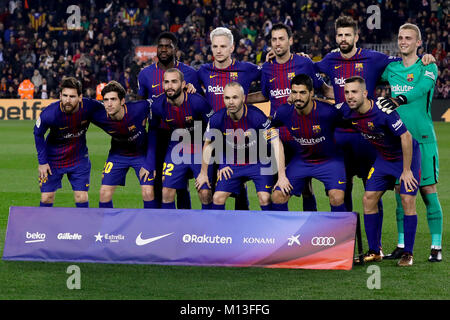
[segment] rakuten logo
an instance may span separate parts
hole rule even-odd
[[[276,99],[282,98],[290,95],[291,91],[289,88],[286,88],[282,90],[281,89],[271,90],[270,91],[271,96],[275,98]]]
[[[218,236],[220,235],[210,236],[206,235],[184,234],[181,240],[185,243],[195,243],[204,244],[202,243],[211,244],[231,244],[232,242],[232,237],[226,236]]]
[[[223,94],[224,88],[221,86],[210,86],[212,85],[208,86],[208,92],[209,92],[213,93],[217,95],[218,94]]]
[[[334,80],[336,85],[339,85],[340,87],[344,87],[345,83],[345,79],[343,77],[339,78],[336,78],[335,76]]]
[[[31,243],[40,242],[44,242],[46,238],[46,234],[45,233],[33,232],[35,233],[26,232],[26,239],[25,243]]]

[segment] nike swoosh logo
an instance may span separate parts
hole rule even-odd
[[[173,234],[173,232],[171,233],[159,236],[146,239],[143,239],[141,238],[142,232],[137,236],[136,241],[136,245],[141,246],[145,245],[150,243],[161,239],[165,237],[169,236]]]
[[[152,85],[152,88],[158,87],[160,84],[156,84],[158,85]]]
[[[352,123],[353,125],[357,125],[359,123],[357,122],[353,122],[352,120]]]
[[[272,186],[265,185],[265,188],[271,188]]]
[[[276,78],[273,78],[269,80],[270,83],[274,81]]]
[[[343,181],[345,182],[339,181],[338,180],[338,184],[345,184],[347,182]]]
[[[210,75],[209,77],[210,79],[218,76],[216,75]]]
[[[337,69],[341,67],[341,65],[337,66],[334,66],[335,69]]]
[[[60,130],[63,130],[68,128],[68,126],[64,126],[66,127],[60,127]]]
[[[170,122],[174,120],[175,119],[166,119],[166,122]]]
[[[290,128],[294,131],[300,129],[299,127],[296,128],[292,127]]]

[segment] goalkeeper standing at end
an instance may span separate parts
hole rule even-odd
[[[398,39],[398,46],[402,60],[388,64],[382,76],[382,81],[388,81],[390,85],[392,98],[379,98],[377,104],[379,108],[388,113],[395,109],[412,135],[419,143],[421,154],[421,169],[420,192],[427,211],[427,219],[431,235],[431,252],[428,261],[433,262],[442,262],[442,240],[443,214],[437,193],[437,187],[439,172],[438,146],[431,115],[431,103],[438,72],[436,64],[424,66],[417,54],[417,49],[422,45],[420,29],[415,24],[406,23],[399,28]],[[403,253],[404,243],[403,218],[404,214],[399,193],[396,187],[398,244],[396,249],[383,259],[399,259]]]

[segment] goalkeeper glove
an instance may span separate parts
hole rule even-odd
[[[379,109],[388,114],[389,114],[401,105],[405,104],[407,103],[407,99],[404,95],[400,95],[395,98],[385,98],[379,97],[377,102],[376,103]]]

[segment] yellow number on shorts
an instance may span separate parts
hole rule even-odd
[[[367,179],[368,181],[371,177],[375,169],[373,168],[375,167],[372,167],[369,172],[368,175]]]
[[[163,172],[162,170],[163,175],[170,176],[172,175],[172,172],[171,172],[174,168],[174,164],[170,163],[168,164],[164,162],[163,167]]]
[[[106,162],[104,166],[103,174],[104,173],[109,173],[111,170],[113,166],[113,163],[111,162]]]

